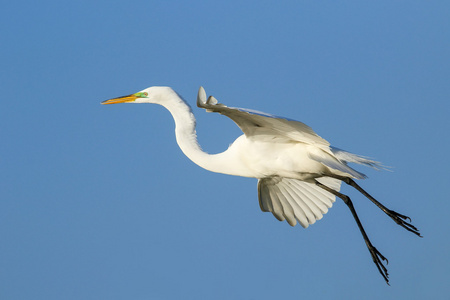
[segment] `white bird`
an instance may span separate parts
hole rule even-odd
[[[366,176],[350,167],[347,163],[357,163],[378,169],[382,167],[380,163],[331,146],[328,142],[319,136],[308,126],[303,123],[247,109],[227,107],[211,96],[207,99],[204,89],[200,87],[197,99],[197,106],[209,112],[217,112],[230,118],[240,127],[244,134],[236,139],[225,152],[212,155],[203,151],[197,142],[195,118],[189,105],[171,87],[159,87],[155,86],[143,90],[137,93],[104,101],[102,104],[129,103],[152,103],[162,105],[172,114],[176,126],[175,131],[177,143],[186,156],[199,166],[209,171],[258,179],[258,195],[261,211],[270,212],[280,221],[286,220],[293,227],[298,222],[305,228],[321,219],[332,205],[336,196],[342,199],[349,208],[362,234],[374,262],[385,281],[389,283],[387,270],[382,261],[388,261],[371,243],[362,225],[349,197],[339,192],[341,182],[351,185],[374,203],[400,226],[420,236],[418,229],[406,221],[410,218],[388,209],[363,190],[353,179],[364,179]]]

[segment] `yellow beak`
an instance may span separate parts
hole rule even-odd
[[[131,102],[135,101],[138,97],[137,95],[133,94],[131,95],[129,95],[116,98],[111,99],[101,102],[101,104],[111,104],[122,103]]]

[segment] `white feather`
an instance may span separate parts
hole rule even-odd
[[[335,200],[335,196],[325,191],[313,183],[293,179],[275,177],[271,178],[265,178],[258,181],[259,200],[262,211],[271,211],[278,220],[287,220],[292,227],[296,225],[295,219],[305,228],[321,219],[331,206]],[[331,178],[322,177],[317,179],[320,182],[339,192],[341,181]]]

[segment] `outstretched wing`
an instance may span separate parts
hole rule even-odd
[[[279,117],[248,109],[228,107],[218,102],[215,98],[211,96],[207,99],[203,87],[200,87],[197,99],[197,106],[206,109],[207,112],[217,112],[230,118],[237,124],[248,138],[256,138],[260,140],[267,140],[281,142],[287,142],[292,141],[301,142],[309,144],[313,144],[329,152],[329,143],[318,135],[308,126],[301,122]]]
[[[293,179],[276,177],[259,179],[258,184],[258,195],[260,207],[263,212],[272,212],[275,217],[281,221],[286,220],[291,226],[295,226],[298,221],[302,227],[306,228],[310,225],[321,219],[328,211],[335,200],[335,196],[312,183],[302,181]],[[321,177],[316,180],[339,192],[341,181],[333,178],[325,177]]]
[[[260,141],[265,141],[286,143],[294,141],[316,146],[324,152],[309,153],[310,158],[323,164],[328,167],[345,173],[354,178],[361,179],[365,178],[365,175],[355,170],[347,165],[348,162],[361,164],[378,169],[383,168],[380,163],[361,156],[356,155],[337,148],[331,147],[329,143],[318,135],[308,126],[304,123],[248,109],[228,107],[218,102],[215,98],[211,96],[207,98],[204,88],[200,86],[197,99],[197,106],[206,109],[207,112],[217,112],[230,118],[237,124],[249,139],[256,139]]]

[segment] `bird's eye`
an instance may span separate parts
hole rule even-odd
[[[148,93],[146,92],[142,93],[146,96],[148,96]]]

